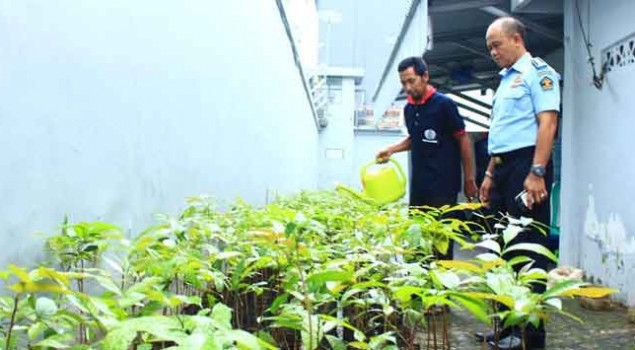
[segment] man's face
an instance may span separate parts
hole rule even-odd
[[[521,43],[520,35],[516,33],[511,35],[507,35],[499,24],[495,23],[488,28],[486,35],[487,46],[491,56],[497,65],[503,68],[507,68],[513,65],[518,58],[518,54]]]
[[[399,73],[402,86],[405,93],[411,97],[416,100],[420,100],[423,96],[426,90],[429,78],[427,70],[423,75],[419,75],[415,72],[414,67],[410,67],[405,70]]]

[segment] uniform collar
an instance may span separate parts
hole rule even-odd
[[[505,68],[500,71],[499,70],[499,75],[503,76],[507,74],[509,70],[514,70],[520,72],[518,73],[523,73],[530,67],[531,63],[532,55],[528,52],[527,52],[521,56],[510,68]]]
[[[429,85],[428,85],[425,93],[424,94],[423,98],[419,100],[414,100],[411,96],[407,96],[407,102],[413,105],[422,105],[426,103],[432,96],[436,91],[436,90],[433,86]]]

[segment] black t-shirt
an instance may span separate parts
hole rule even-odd
[[[456,195],[461,189],[461,159],[459,146],[454,135],[464,131],[465,125],[456,105],[451,99],[440,93],[436,92],[423,104],[416,104],[408,103],[404,108],[404,113],[407,129],[411,139],[411,171],[410,192],[411,202],[417,198],[437,196],[447,196]]]

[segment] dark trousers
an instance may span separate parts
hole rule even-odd
[[[524,188],[524,182],[530,171],[533,161],[535,147],[529,147],[502,154],[495,155],[494,182],[494,186],[491,196],[491,207],[494,213],[507,213],[511,216],[517,218],[521,216],[530,217],[537,221],[548,226],[550,225],[550,207],[549,196],[539,205],[534,205],[530,212],[524,212],[514,199]],[[535,228],[530,226],[509,243],[509,245],[520,243],[535,243],[548,247],[548,237]],[[502,257],[508,261],[517,256],[526,256],[534,260],[534,267],[547,270],[551,263],[549,259],[539,254],[526,251],[513,251]],[[546,167],[547,171],[544,179],[547,192],[550,192],[553,179],[553,167],[551,161]],[[541,293],[545,291],[545,285],[535,283],[532,287],[534,293]],[[517,271],[522,267],[521,263],[515,267]],[[544,332],[542,324],[539,331]],[[545,229],[547,233],[550,231]]]
[[[457,194],[449,195],[420,196],[413,196],[411,193],[410,200],[410,206],[413,207],[427,206],[437,208],[447,205],[453,206],[457,204]],[[453,255],[454,244],[453,240],[450,240],[447,252],[446,253],[442,253],[435,250],[434,254],[437,259],[442,260],[453,260],[454,253]],[[455,211],[454,213],[447,215],[454,215]]]

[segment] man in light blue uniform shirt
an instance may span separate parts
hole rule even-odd
[[[494,212],[502,212],[514,217],[530,217],[546,225],[550,224],[549,192],[553,178],[550,156],[557,127],[560,100],[559,75],[541,59],[532,57],[525,47],[525,26],[513,17],[502,17],[492,23],[486,33],[487,46],[493,59],[501,68],[501,81],[494,98],[489,135],[488,151],[491,157],[480,191],[480,201],[489,204]],[[495,345],[493,333],[475,334],[480,341],[487,340],[494,349],[523,349],[519,331],[503,328],[501,340]],[[525,349],[540,349],[545,347],[545,335],[544,324],[537,327],[529,326],[525,333]],[[531,243],[548,246],[547,237],[532,228],[521,233],[508,244]],[[507,261],[522,254],[534,260],[533,267],[547,270],[549,262],[544,256],[526,251],[517,251],[503,255]],[[531,287],[535,293],[545,292],[544,284],[536,284]],[[517,195],[524,191],[524,205]],[[518,270],[523,264],[515,266]]]

